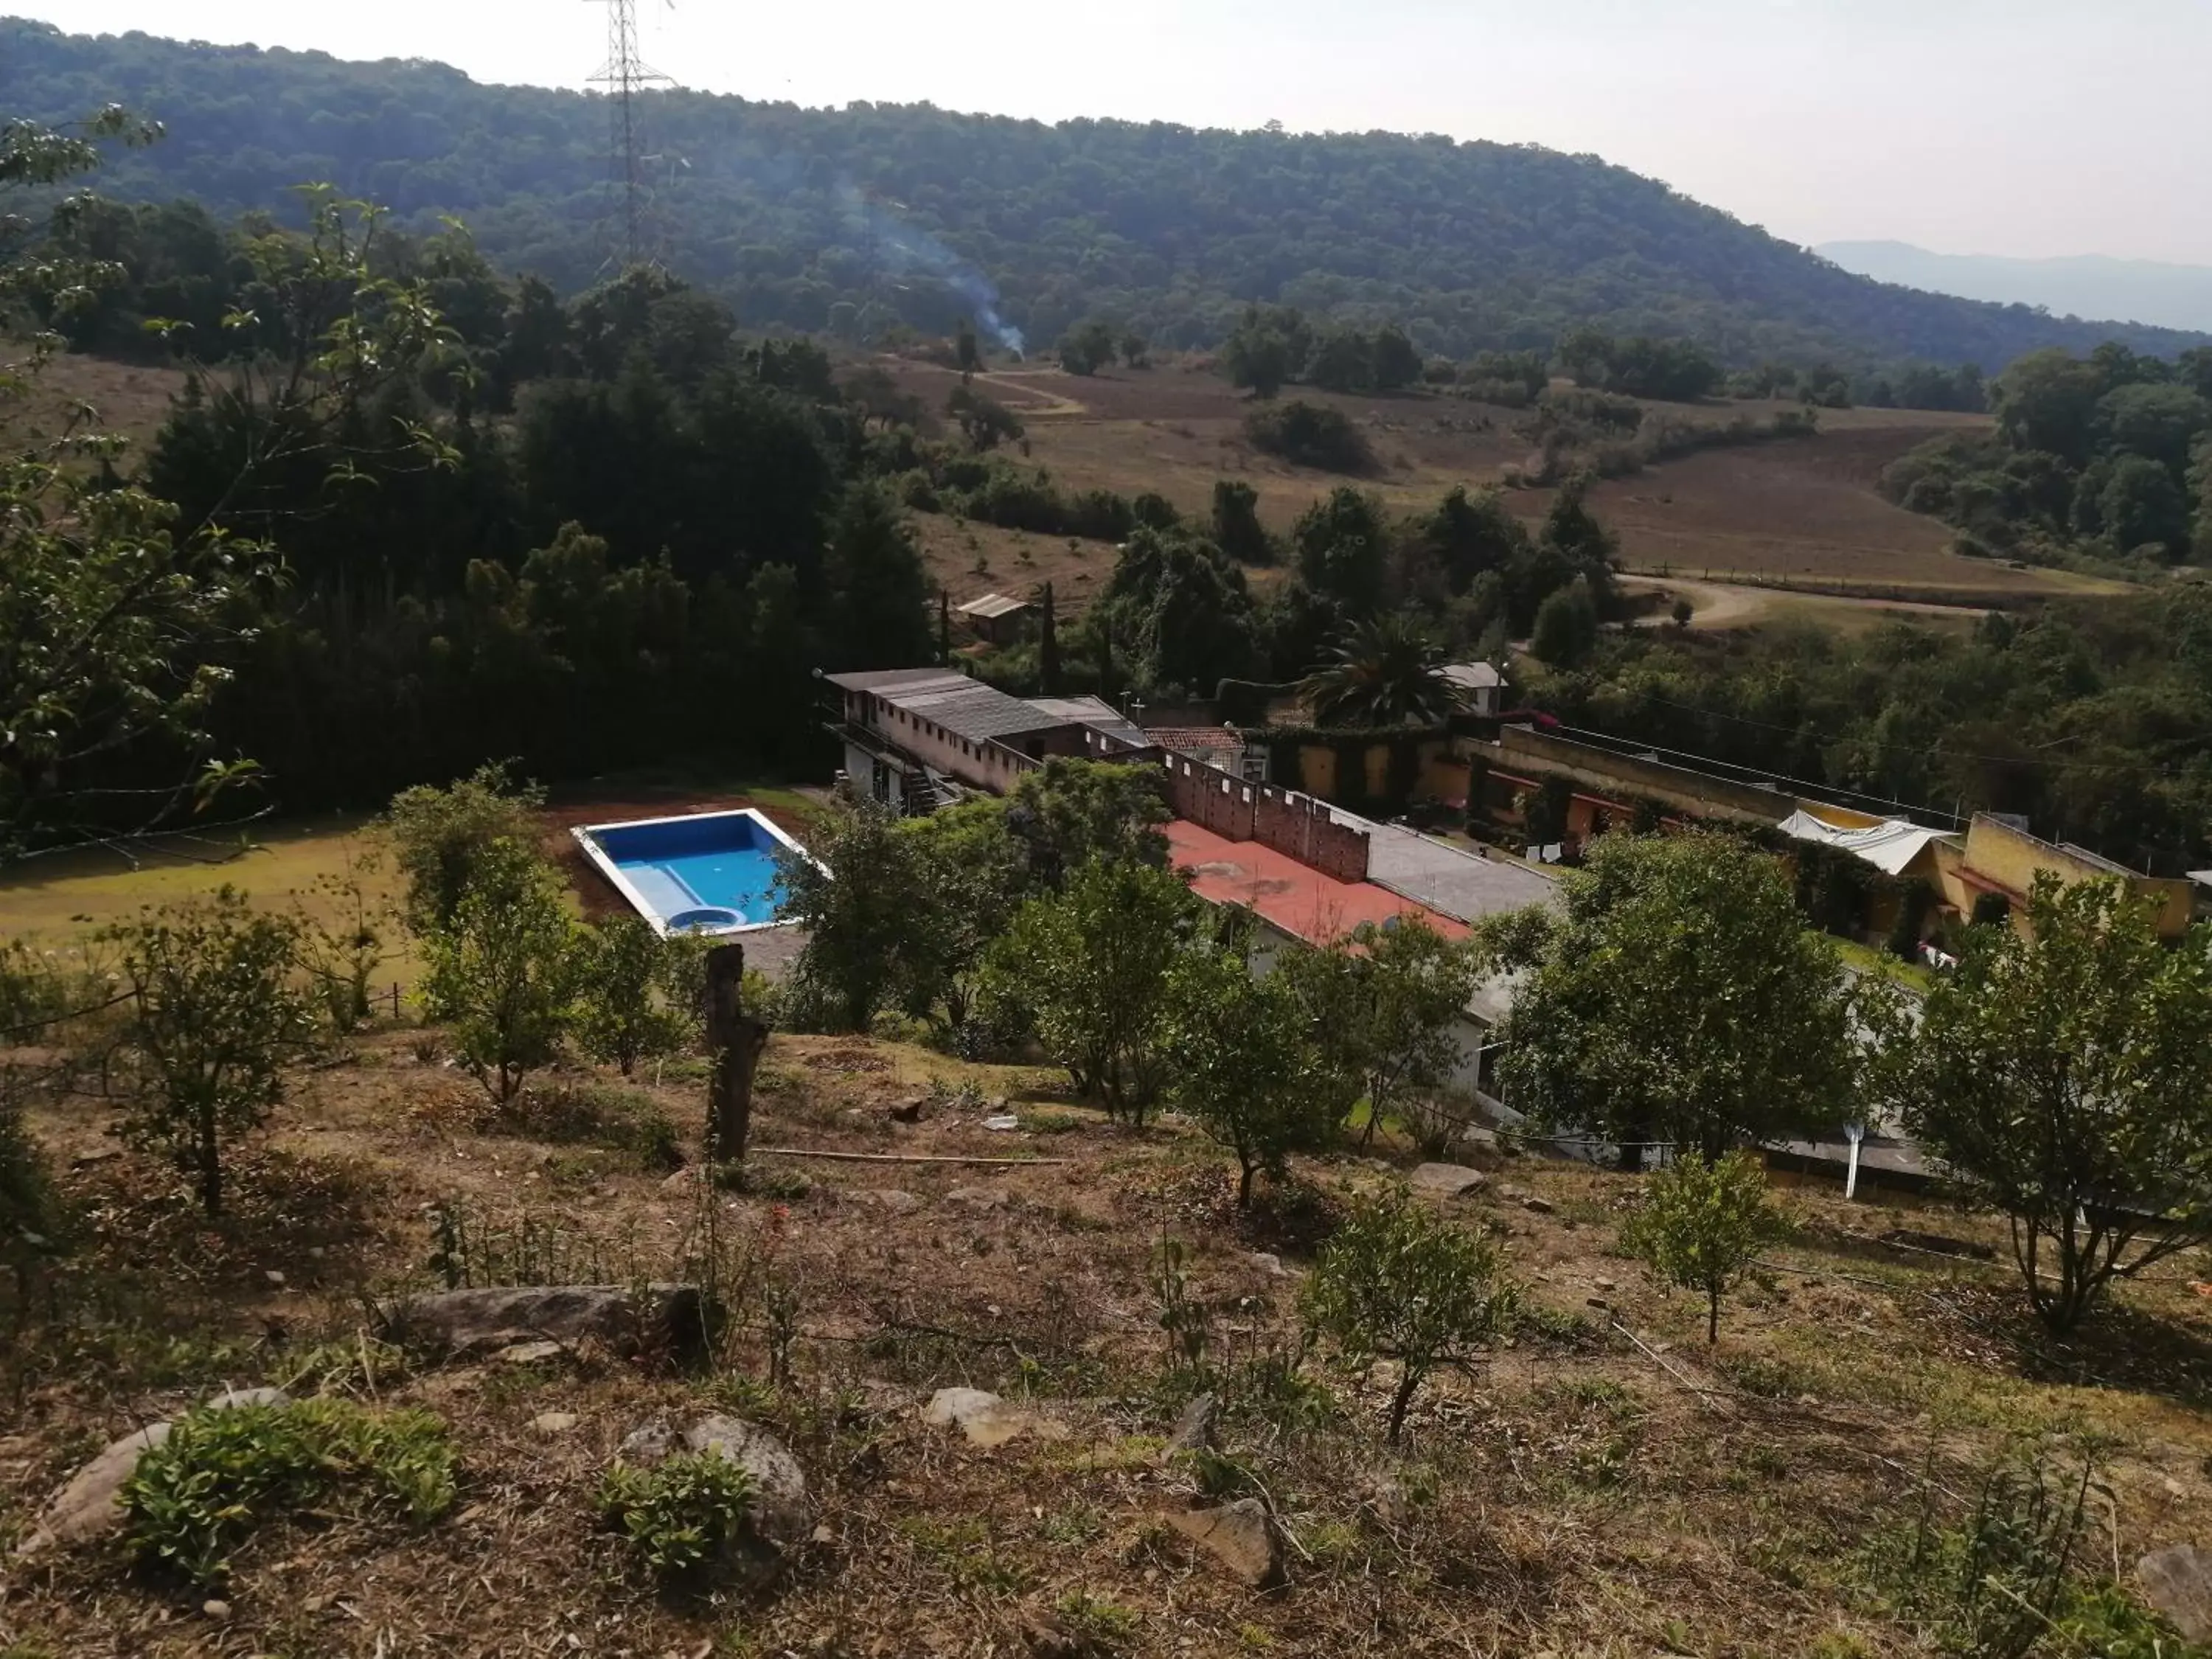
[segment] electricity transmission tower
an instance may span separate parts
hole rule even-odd
[[[586,82],[607,88],[611,125],[608,181],[619,217],[619,253],[625,269],[643,263],[652,255],[646,222],[650,194],[644,175],[637,107],[640,94],[649,86],[674,86],[672,78],[645,64],[638,52],[637,0],[587,0],[605,6],[608,21],[608,53],[606,62]]]

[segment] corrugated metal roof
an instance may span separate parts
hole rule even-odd
[[[1108,702],[1097,696],[1086,695],[1069,697],[1037,697],[1026,700],[1031,707],[1052,716],[1054,723],[1081,724],[1115,737],[1137,748],[1147,745],[1147,736]]]
[[[954,608],[957,612],[965,617],[990,620],[995,620],[1033,608],[1033,602],[1017,597],[992,592]]]

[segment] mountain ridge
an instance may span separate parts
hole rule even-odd
[[[870,103],[829,112],[676,90],[645,104],[667,262],[677,273],[730,299],[748,327],[872,333],[893,321],[937,332],[988,311],[1039,343],[1093,314],[1139,330],[1165,348],[1208,347],[1255,301],[1287,303],[1362,326],[1397,320],[1431,354],[1547,347],[1572,325],[1695,338],[1729,362],[1976,362],[1990,370],[2039,345],[2085,349],[2107,337],[2166,355],[2203,342],[2185,331],[2072,321],[1876,284],[1626,168],[1538,148],[1381,134],[1310,136],[1089,120],[1056,124]],[[116,101],[167,125],[166,143],[114,156],[100,187],[125,200],[195,199],[218,216],[287,209],[289,187],[313,179],[390,206],[401,226],[427,231],[449,213],[464,220],[489,258],[573,292],[602,270],[605,126],[601,100],[574,91],[483,84],[444,64],[180,43],[143,34],[92,37],[0,18],[0,112],[52,123]]]

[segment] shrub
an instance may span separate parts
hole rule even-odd
[[[126,1539],[141,1564],[204,1588],[220,1584],[229,1574],[232,1555],[260,1526],[298,1510],[343,1505],[395,1511],[419,1527],[444,1516],[455,1499],[454,1457],[441,1419],[416,1409],[376,1414],[345,1401],[319,1399],[292,1405],[201,1408],[177,1420],[166,1440],[144,1455],[122,1491]]]
[[[1378,1358],[1396,1361],[1402,1371],[1390,1408],[1389,1438],[1398,1440],[1410,1404],[1421,1382],[1439,1366],[1465,1366],[1477,1349],[1508,1329],[1518,1304],[1518,1287],[1500,1277],[1495,1251],[1487,1241],[1456,1229],[1398,1189],[1362,1199],[1325,1248],[1302,1294],[1306,1314],[1355,1363]]]
[[[1308,1036],[1308,1020],[1297,997],[1281,975],[1255,975],[1242,947],[1191,950],[1180,957],[1169,976],[1162,1036],[1163,1054],[1175,1076],[1170,1097],[1240,1160],[1239,1206],[1249,1206],[1255,1174],[1281,1179],[1290,1154],[1324,1145],[1342,1114],[1345,1073],[1328,1064]]]
[[[444,789],[422,785],[395,796],[386,814],[385,827],[393,846],[395,863],[407,883],[405,902],[409,921],[420,931],[448,922],[469,886],[477,866],[495,843],[504,841],[527,845],[535,834],[533,813],[544,805],[544,793],[539,786],[511,781],[504,763],[488,765]]]
[[[586,1052],[598,1060],[616,1063],[623,1077],[631,1076],[637,1062],[678,1052],[697,1040],[702,1026],[700,960],[704,953],[701,941],[687,937],[665,938],[640,915],[617,916],[586,932],[581,941],[577,988],[580,997],[578,1035]]]
[[[1298,465],[1358,476],[1369,475],[1378,470],[1378,463],[1366,436],[1342,410],[1295,399],[1281,405],[1255,410],[1245,420],[1247,436],[1256,448]]]
[[[751,1478],[742,1467],[719,1454],[675,1454],[647,1470],[618,1463],[608,1472],[599,1493],[599,1507],[608,1524],[619,1533],[636,1559],[663,1581],[692,1580],[702,1575],[743,1534],[756,1488]]]
[[[482,851],[451,916],[425,936],[429,969],[423,986],[423,1006],[432,1020],[451,1024],[465,1066],[502,1105],[513,1100],[528,1073],[551,1061],[572,1023],[578,962],[577,934],[555,872],[524,843],[503,840]]]
[[[306,1001],[291,982],[299,929],[289,919],[251,912],[243,896],[227,886],[213,897],[165,908],[108,934],[117,943],[131,1011],[125,1042],[135,1070],[136,1103],[125,1127],[135,1143],[158,1149],[194,1176],[203,1206],[210,1217],[222,1211],[223,1145],[261,1123],[285,1094],[283,1066],[313,1038]]]
[[[1739,1279],[1780,1226],[1779,1218],[1766,1203],[1765,1173],[1756,1157],[1738,1150],[1709,1164],[1698,1152],[1684,1149],[1672,1165],[1651,1176],[1642,1206],[1621,1231],[1621,1243],[1669,1284],[1705,1293],[1708,1299],[1708,1343],[1717,1342],[1719,1310],[1724,1293]]]

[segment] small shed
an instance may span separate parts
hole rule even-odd
[[[1499,712],[1504,676],[1497,667],[1489,663],[1472,662],[1448,665],[1441,671],[1444,679],[1458,690],[1468,712],[1484,718],[1495,717]]]
[[[955,608],[957,615],[964,618],[978,636],[994,645],[1004,646],[1018,637],[1025,620],[1038,609],[1032,601],[993,592]]]

